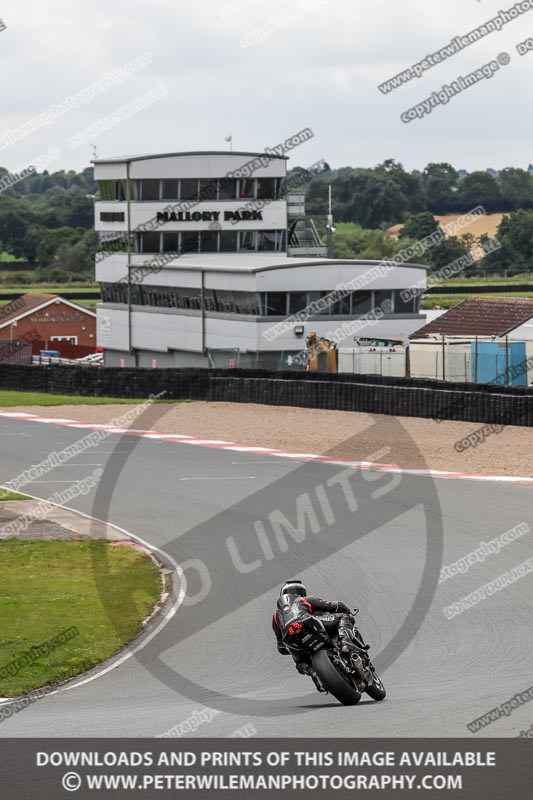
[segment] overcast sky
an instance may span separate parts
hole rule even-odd
[[[315,137],[292,152],[289,166],[307,166],[324,157],[332,166],[372,166],[388,157],[400,160],[407,169],[423,168],[428,161],[448,161],[467,170],[527,165],[533,161],[531,92],[533,71],[533,52],[519,57],[515,46],[533,34],[533,10],[386,96],[378,90],[377,85],[514,4],[514,0],[259,0],[158,0],[152,3],[135,0],[3,0],[0,13],[5,29],[0,32],[2,118],[0,141],[10,132],[108,75],[118,82],[49,123],[0,151],[0,165],[17,172],[49,152],[50,170],[87,167],[92,157],[91,141],[97,146],[97,156],[229,148],[223,137],[231,132],[235,150],[264,150],[309,126]],[[511,55],[511,63],[424,117],[405,125],[399,116],[454,79],[486,64],[502,52]],[[147,96],[155,101],[73,150],[67,140],[131,102]],[[147,53],[151,63],[121,78],[120,68]]]

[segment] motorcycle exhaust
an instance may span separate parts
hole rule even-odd
[[[353,652],[351,655],[351,662],[353,666],[361,677],[364,678],[365,673],[363,665],[361,658],[357,653]]]

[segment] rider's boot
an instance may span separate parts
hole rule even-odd
[[[300,662],[295,664],[297,671],[301,674],[311,677],[316,687],[319,692],[326,692],[326,691],[319,678],[312,666],[304,662]]]
[[[370,645],[366,645],[358,628],[354,625],[353,629],[352,638],[354,643],[358,648],[361,652],[363,662],[369,661],[368,650],[370,649]]]
[[[320,679],[317,674],[313,669],[310,669],[309,673],[308,673],[312,679],[318,691],[323,693],[327,691],[326,690],[320,680]]]
[[[350,653],[359,655],[361,659],[363,668],[367,667],[369,663],[369,658],[368,654],[369,646],[365,644],[357,627],[350,620],[341,620],[338,631],[339,641],[342,651],[346,653]]]

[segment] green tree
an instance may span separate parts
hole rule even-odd
[[[496,237],[502,247],[482,259],[480,266],[489,273],[507,275],[533,271],[533,210],[520,209],[504,216],[498,228]],[[482,236],[480,240],[481,244],[487,237]]]
[[[457,237],[453,236],[444,239],[438,244],[429,250],[429,255],[430,263],[433,269],[438,269],[451,263],[462,256],[468,255],[469,251],[465,244]]]
[[[411,216],[407,221],[399,233],[399,238],[410,238],[414,240],[421,240],[440,230],[439,223],[429,211]]]
[[[337,223],[336,230],[333,240],[334,244],[334,258],[379,260],[399,258],[411,246],[415,244],[415,240],[404,238],[399,241],[386,231],[379,229],[365,229],[360,224],[346,223]],[[415,263],[430,264],[427,252],[422,256],[413,255],[410,259],[401,258],[402,260]]]
[[[71,243],[65,242],[60,245],[57,251],[54,263],[54,267],[70,276],[83,277],[91,278],[94,273],[94,259],[97,249],[99,249],[98,237],[95,231],[91,230],[87,230],[79,237],[77,241]]]
[[[479,171],[475,171],[466,176],[460,183],[456,198],[456,202],[461,211],[465,212],[482,205],[487,212],[498,211],[501,207],[502,200],[499,187],[494,177],[485,172]]]
[[[66,226],[47,230],[37,249],[37,262],[41,268],[54,265],[58,251],[63,245],[71,245],[78,241],[83,234],[83,230],[73,228]]]
[[[533,204],[533,176],[523,169],[511,168],[507,168],[501,171],[497,179],[502,200],[502,205],[500,210],[506,210],[511,211],[520,208],[531,208]]]
[[[24,244],[28,228],[34,221],[35,217],[29,204],[23,200],[17,200],[4,194],[0,194],[0,238],[4,244],[5,249],[16,257],[27,257]]]
[[[457,188],[459,177],[458,171],[449,164],[445,163],[429,163],[424,170],[422,174],[422,183],[426,199],[426,208],[435,214],[444,214],[452,210],[454,206],[454,194]]]
[[[426,207],[426,201],[423,189],[421,178],[419,173],[410,173],[406,172],[402,164],[397,162],[393,159],[387,159],[373,170],[374,174],[391,179],[395,182],[407,201],[407,210],[414,213],[424,211]]]

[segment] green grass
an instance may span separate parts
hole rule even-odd
[[[37,392],[11,391],[0,391],[0,407],[33,406],[83,405],[129,404],[139,404],[145,401],[141,398],[120,398],[98,397],[84,397],[76,395],[60,395]],[[187,400],[174,400],[165,398],[154,401],[157,403],[167,403],[192,402]]]
[[[160,572],[149,556],[130,547],[113,547],[103,540],[66,542],[0,540],[0,696],[15,696],[78,674],[113,654],[142,629],[142,619],[149,614],[160,595]],[[73,625],[80,634],[23,667],[15,675],[1,676],[1,669],[33,647],[48,641]]]
[[[11,491],[0,487],[0,501],[23,500],[29,499],[27,496],[20,494]]]
[[[10,253],[6,251],[2,251],[0,254],[0,263],[17,263],[25,261],[25,259],[20,257],[16,257]]]
[[[96,309],[97,304],[101,302],[101,297],[96,297],[93,299],[89,299],[83,300],[77,299],[70,302],[72,302],[94,312]],[[0,300],[0,307],[7,305],[8,303],[13,301],[7,300]]]
[[[13,286],[3,286],[0,281],[0,292],[10,294],[22,294],[30,292],[35,293],[52,293],[67,294],[70,292],[77,292],[81,290],[85,290],[99,292],[99,285],[94,282],[86,282],[78,281],[67,284],[39,283],[24,284]]]
[[[439,283],[444,287],[449,286],[465,285],[466,287],[469,283],[475,285],[501,285],[529,283],[533,283],[533,273],[522,273],[524,274],[515,275],[511,277],[495,276],[487,276],[489,277],[463,275],[445,280]]]

